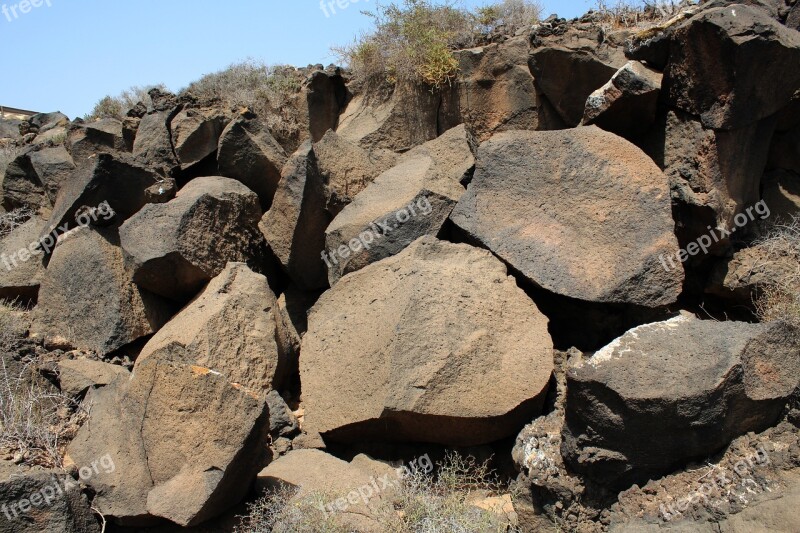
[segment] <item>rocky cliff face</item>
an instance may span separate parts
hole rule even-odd
[[[67,473],[25,467],[26,456],[0,447],[0,531],[99,531],[92,510],[112,527],[159,528],[171,523],[195,531],[225,531],[255,485],[326,486],[348,495],[389,467],[358,452],[389,461],[448,447],[476,454],[494,453],[500,465],[516,466],[515,526],[520,531],[743,531],[758,523],[766,531],[798,531],[800,336],[796,320],[757,321],[753,300],[774,274],[753,242],[767,223],[800,215],[800,4],[771,0],[736,3],[716,0],[689,8],[662,24],[611,31],[591,16],[569,21],[553,17],[529,30],[456,53],[460,69],[456,83],[437,91],[401,83],[383,95],[352,93],[342,69],[311,71],[292,103],[302,120],[296,137],[279,139],[252,111],[154,89],[151,105],[134,108],[126,120],[72,121],[54,112],[2,131],[4,146],[15,148],[2,180],[2,210],[23,218],[0,233],[0,297],[28,305],[23,331],[5,331],[4,368],[39,357],[52,389],[92,405],[61,457]],[[346,513],[351,529],[380,532],[378,512],[364,500],[365,508]],[[58,504],[37,505],[29,494],[45,494],[50,482],[60,489]],[[781,273],[795,266],[786,256]]]

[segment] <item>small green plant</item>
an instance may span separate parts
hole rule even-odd
[[[800,216],[796,215],[786,222],[780,223],[755,245],[763,255],[761,268],[770,274],[770,279],[761,289],[761,294],[755,303],[760,318],[764,321],[781,320],[800,328]]]
[[[137,103],[141,102],[148,106],[152,103],[147,92],[154,88],[166,91],[166,86],[162,84],[147,86],[136,86],[124,91],[117,96],[106,96],[100,100],[89,114],[85,115],[84,120],[91,121],[106,118],[115,118],[119,120],[123,120],[130,109],[134,107]]]

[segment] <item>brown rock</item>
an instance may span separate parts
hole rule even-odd
[[[201,162],[208,157],[216,153],[220,136],[230,120],[218,110],[211,108],[206,109],[190,108],[185,108],[172,119],[170,126],[175,153],[183,170]]]
[[[463,446],[491,442],[509,436],[540,410],[553,368],[552,344],[547,331],[547,320],[507,274],[505,267],[488,252],[423,237],[399,254],[347,276],[322,296],[309,315],[309,329],[302,341],[301,373],[306,431],[318,432],[328,441],[389,440],[421,441]]]
[[[63,360],[58,363],[58,372],[61,391],[73,396],[79,396],[91,388],[105,386],[111,383],[120,375],[129,376],[130,372],[121,366],[87,359],[76,359],[74,360]]]

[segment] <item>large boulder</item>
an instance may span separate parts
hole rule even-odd
[[[335,216],[383,172],[391,167],[396,163],[397,157],[392,151],[377,149],[368,151],[347,140],[333,131],[328,131],[313,147],[317,162],[317,167],[325,186],[326,207],[332,216]]]
[[[108,456],[116,467],[112,470],[101,470],[85,482],[96,495],[93,504],[98,512],[122,525],[152,525],[160,516],[185,527],[197,525],[224,512],[243,498],[257,474],[268,462],[266,441],[269,429],[269,413],[263,398],[229,381],[218,373],[186,362],[193,355],[176,351],[157,358],[153,357],[139,365],[131,378],[120,378],[110,385],[92,392],[89,399],[93,405],[90,416],[68,448],[68,459],[76,465],[87,465],[101,457]]]
[[[350,101],[340,117],[337,133],[347,140],[369,150],[376,149],[386,149],[398,152],[402,152],[434,139],[461,122],[458,112],[457,91],[455,87],[433,91],[428,87],[415,85],[405,82],[399,82],[389,96],[363,94],[356,96]]]
[[[222,112],[214,108],[203,108],[187,107],[182,110],[172,119],[170,127],[174,149],[182,170],[185,170],[199,163],[216,153],[221,135],[229,120]]]
[[[151,169],[133,160],[126,154],[99,153],[91,164],[82,166],[63,183],[55,201],[51,217],[43,232],[43,236],[57,231],[61,233],[77,226],[76,216],[81,208],[88,207],[108,206],[108,212],[118,222],[126,220],[151,201],[160,201],[174,193],[174,181],[161,177]]]
[[[659,259],[678,253],[667,179],[649,158],[636,147],[620,137],[592,126],[570,130],[549,132],[507,132],[499,134],[479,147],[476,173],[467,193],[454,210],[451,220],[473,239],[487,247],[533,284],[555,294],[589,302],[631,304],[653,308],[673,304],[682,290],[683,269],[665,267]]]
[[[179,192],[176,198],[164,204],[149,204],[121,226],[120,236],[127,262],[133,274],[133,280],[140,286],[157,294],[181,301],[191,298],[207,283],[223,271],[228,262],[257,262],[263,252],[264,241],[257,227],[262,215],[256,194],[237,181],[222,177],[195,178]]]
[[[529,46],[526,36],[519,36],[502,43],[495,43],[480,47],[459,51],[457,57],[459,64],[459,78],[458,91],[460,112],[469,132],[481,143],[496,132],[514,129],[524,130],[555,129],[561,125],[559,120],[553,120],[555,113],[550,110],[549,103],[538,94],[531,72],[527,65]]]
[[[388,440],[418,441],[463,446],[487,443],[510,436],[541,410],[553,367],[552,346],[545,317],[507,274],[506,267],[489,253],[463,244],[452,244],[424,236],[401,253],[347,276],[322,296],[310,313],[308,331],[302,341],[300,367],[306,413],[304,429],[331,441]]]
[[[546,42],[532,50],[529,60],[529,67],[539,89],[553,106],[564,123],[569,127],[577,126],[581,121],[587,99],[591,93],[605,84],[626,62],[623,51],[619,48],[611,46],[598,46],[597,29],[587,34],[578,35],[575,40],[569,39],[561,39],[555,42]]]
[[[800,64],[800,34],[775,21],[765,10],[740,4],[703,10],[674,31],[671,37],[670,58],[664,74],[664,91],[669,104],[700,118],[704,126],[714,129],[730,130],[745,127],[774,114],[786,106],[800,85],[800,69],[787,69],[786,65]]]
[[[781,323],[755,324],[732,322],[702,321],[691,316],[683,315],[669,321],[641,326],[627,333],[586,360],[569,369],[567,376],[567,396],[563,451],[565,459],[573,469],[613,487],[623,488],[665,474],[683,463],[713,455],[737,436],[753,431],[763,431],[777,421],[788,399],[800,384],[800,360],[796,357],[800,346],[800,333]]]
[[[164,175],[171,175],[180,165],[174,149],[170,127],[170,123],[177,113],[178,109],[155,111],[144,116],[139,124],[132,150],[133,156],[139,161],[155,168],[159,168]]]
[[[62,238],[52,255],[46,270],[42,276],[38,305],[35,310],[31,333],[55,344],[68,344],[78,349],[94,351],[100,355],[108,354],[156,331],[168,320],[172,310],[164,301],[141,289],[130,281],[130,274],[125,270],[123,257],[116,231],[112,229],[94,229],[85,227],[77,229]]]
[[[196,298],[171,320],[145,345],[136,362],[136,368],[163,350],[170,350],[172,344],[178,344],[194,357],[192,363],[220,373],[230,381],[241,384],[251,390],[265,394],[273,389],[280,389],[286,372],[287,362],[278,343],[276,299],[265,277],[252,271],[243,263],[229,263],[223,272],[212,280]]]
[[[218,158],[219,172],[224,176],[238,180],[258,195],[264,210],[269,208],[281,177],[281,170],[287,160],[286,153],[273,137],[268,129],[256,116],[246,112],[229,123],[220,136],[218,148]]]
[[[284,270],[295,283],[307,290],[328,287],[327,272],[322,257],[325,245],[325,231],[332,219],[326,208],[326,198],[325,185],[319,170],[316,155],[309,140],[289,159],[282,172],[282,178],[270,209],[264,216],[259,227],[271,249],[281,263]]]
[[[3,511],[0,515],[0,533],[100,533],[101,529],[90,508],[89,501],[82,492],[79,482],[63,472],[58,470],[29,469],[4,461],[0,463],[0,507]]]
[[[59,190],[64,182],[68,179],[75,168],[72,158],[63,146],[54,147],[35,147],[27,149],[9,164],[2,182],[3,207],[10,209],[24,207],[36,210],[42,209],[49,210],[55,201]]]
[[[662,81],[661,73],[637,61],[630,61],[614,74],[610,81],[592,93],[587,100],[582,123],[586,125],[596,124],[603,129],[615,133],[632,141],[648,131],[656,123],[657,107]]]
[[[107,386],[121,376],[129,376],[130,372],[123,366],[82,358],[76,359],[59,361],[57,365],[60,390],[72,396],[80,396],[92,388]]]
[[[642,146],[669,178],[671,192],[676,208],[677,233],[682,248],[714,232],[716,236],[709,249],[713,255],[723,255],[727,250],[731,239],[716,228],[735,229],[735,218],[761,199],[760,184],[767,160],[775,119],[769,118],[740,129],[726,131],[707,129],[697,118],[677,110],[667,110],[660,115],[651,135],[643,141]]]
[[[328,269],[328,279],[332,285],[343,276],[389,256],[397,254],[412,242],[424,235],[437,236],[456,203],[464,193],[463,182],[475,164],[468,142],[464,125],[452,129],[437,139],[416,148],[400,158],[397,165],[382,174],[356,197],[329,225],[326,232],[324,260]]]
[[[38,295],[40,283],[40,278],[43,268],[41,254],[38,250],[39,236],[46,222],[38,216],[34,216],[26,222],[12,231],[9,235],[0,241],[0,298],[4,299],[26,301],[35,301]]]

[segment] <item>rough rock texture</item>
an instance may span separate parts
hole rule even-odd
[[[54,203],[59,190],[75,168],[72,158],[63,146],[54,147],[37,147],[28,149],[10,163],[2,180],[3,207],[9,210],[20,207],[25,207],[35,210],[43,209],[48,210]]]
[[[162,188],[165,193],[174,186],[172,182],[161,177],[152,170],[134,161],[128,155],[100,153],[91,164],[81,167],[63,183],[55,202],[50,220],[42,235],[49,234],[58,229],[59,233],[63,233],[62,227],[72,228],[76,226],[75,215],[83,206],[96,207],[107,201],[117,221],[124,221],[130,217],[151,201],[148,190],[155,185]]]
[[[662,79],[661,73],[637,61],[630,61],[614,74],[610,81],[592,93],[587,100],[582,123],[587,126],[593,124],[631,140],[635,139],[649,130],[655,122]]]
[[[471,445],[495,441],[509,435],[539,411],[553,367],[552,350],[546,319],[508,275],[504,266],[487,252],[423,237],[401,253],[346,277],[322,296],[309,315],[309,329],[302,341],[301,374],[306,428],[334,441],[351,441],[359,439],[423,441],[455,445]]]
[[[355,198],[331,223],[326,230],[325,246],[329,280],[332,285],[344,275],[358,270],[381,259],[397,254],[412,242],[423,235],[437,235],[464,191],[462,183],[475,162],[468,143],[464,126],[458,126],[437,139],[414,149],[400,158],[396,166],[385,172]]]
[[[788,326],[777,323],[764,324],[706,321],[683,315],[665,322],[641,326],[629,332],[587,360],[569,369],[563,452],[565,460],[576,471],[615,487],[623,488],[666,473],[689,460],[703,458],[718,451],[736,437],[751,431],[762,431],[777,421],[788,399],[800,383],[800,362],[797,358],[800,334]]]
[[[308,120],[308,131],[312,142],[318,142],[328,131],[337,129],[340,114],[346,105],[348,97],[348,90],[340,73],[336,72],[330,73],[322,71],[317,71],[311,74],[304,84],[303,91],[306,97]]]
[[[251,390],[265,393],[272,389],[279,389],[285,376],[287,363],[277,341],[276,300],[264,276],[253,272],[244,263],[229,263],[223,272],[209,283],[198,296],[159,331],[146,345],[137,359],[137,367],[164,349],[170,350],[172,344],[178,344],[194,357],[192,363],[220,373],[229,381],[241,384]]]
[[[66,145],[76,165],[81,165],[87,163],[99,153],[104,152],[131,151],[133,143],[127,142],[123,134],[123,123],[113,118],[108,118],[88,123],[74,124],[70,126]]]
[[[717,131],[703,127],[699,120],[683,112],[671,110],[659,117],[652,136],[644,141],[643,148],[663,170],[669,179],[672,196],[678,207],[676,211],[677,233],[682,246],[696,240],[718,226],[733,230],[735,216],[761,199],[759,185],[766,164],[775,118],[769,118],[741,129],[726,131]],[[719,233],[720,244],[712,244],[712,253],[723,252],[730,239]]]
[[[239,182],[224,177],[204,177],[193,180],[179,192],[176,198],[165,204],[149,204],[120,228],[121,243],[135,282],[150,291],[177,300],[184,300],[196,294],[203,285],[222,272],[228,262],[247,262],[259,257],[264,243],[257,226],[262,214],[255,194]]]
[[[326,208],[325,187],[319,171],[315,154],[310,142],[306,142],[289,160],[283,170],[282,177],[271,208],[264,216],[259,225],[260,229],[271,249],[279,260],[284,270],[295,283],[308,290],[328,287],[327,272],[321,255],[325,244],[325,230],[332,219]]]
[[[626,62],[622,49],[607,43],[599,45],[599,29],[595,27],[576,33],[569,33],[561,38],[539,42],[534,39],[534,46],[529,59],[529,66],[538,87],[568,127],[578,126],[583,116],[586,101],[590,94],[605,84]]]
[[[546,100],[542,99],[537,92],[533,77],[527,65],[529,46],[526,36],[520,36],[503,43],[495,43],[458,52],[459,70],[458,92],[461,115],[471,135],[480,143],[497,132],[513,129],[530,130],[559,128],[560,122]]]
[[[33,256],[30,252],[31,243],[38,243],[40,233],[45,224],[44,220],[38,217],[34,217],[16,229],[5,239],[0,240],[0,298],[25,301],[35,301],[38,295],[42,265],[41,253]],[[21,257],[19,251],[23,251]]]
[[[395,469],[384,463],[376,461],[365,455],[359,455],[349,463],[318,450],[295,450],[267,466],[258,476],[257,485],[263,489],[275,489],[285,487],[298,488],[298,493],[293,497],[293,501],[299,501],[310,496],[323,498],[323,505],[334,505],[335,521],[337,525],[348,530],[370,533],[380,533],[383,529],[378,521],[379,517],[389,511],[388,505],[391,501],[391,488],[368,497],[366,504],[358,491],[360,487],[364,494],[374,486],[382,487],[381,478],[395,484],[398,475]],[[348,497],[352,493],[358,494],[358,498],[355,504],[348,502],[345,511],[338,511],[335,505],[337,499]]]
[[[31,332],[51,342],[64,341],[75,348],[94,351],[101,355],[105,355],[158,330],[170,316],[171,308],[164,301],[141,289],[130,281],[130,275],[125,269],[116,231],[112,229],[79,228],[67,235],[56,248],[42,277],[38,305],[35,311]]]
[[[238,180],[257,194],[265,211],[270,206],[281,177],[281,170],[286,162],[287,157],[283,149],[277,142],[263,123],[252,114],[246,113],[230,122],[220,136],[218,150],[218,160],[219,170],[222,175]]]
[[[139,124],[132,150],[133,155],[137,160],[160,169],[169,176],[180,163],[175,154],[170,127],[170,123],[178,110],[170,110],[168,111],[158,111],[145,115]]]
[[[229,120],[226,116],[217,109],[185,108],[172,119],[170,127],[175,153],[183,170],[201,162],[208,157],[216,153],[220,137]]]
[[[406,151],[433,139],[460,123],[455,88],[432,92],[428,87],[419,87],[400,82],[387,99],[370,95],[359,95],[353,98],[342,113],[336,132],[347,140],[367,149],[387,149],[398,152]]]
[[[679,109],[700,117],[704,126],[715,129],[730,130],[748,126],[777,112],[787,105],[800,84],[800,70],[784,68],[800,62],[800,33],[789,29],[773,19],[763,10],[741,4],[704,10],[675,30],[672,36],[670,58],[664,76],[664,89],[668,102]]]
[[[313,149],[316,156],[318,170],[325,185],[326,209],[335,217],[353,198],[370,184],[384,171],[396,164],[397,156],[392,151],[378,149],[367,151],[352,143],[333,131],[328,131],[319,141],[315,143]]]
[[[54,470],[31,470],[4,461],[0,463],[0,507],[4,510],[0,515],[0,533],[100,533],[101,529],[90,509],[88,499],[83,495],[78,481],[60,471]],[[20,504],[24,505],[26,511],[20,510]]]
[[[73,396],[79,396],[91,388],[105,386],[111,383],[120,375],[127,376],[131,373],[122,366],[86,359],[76,359],[74,360],[64,360],[57,363],[58,371],[60,390]]]
[[[474,179],[451,217],[453,222],[536,285],[556,294],[590,302],[625,303],[654,308],[674,303],[681,291],[683,272],[679,269],[666,270],[658,257],[673,255],[678,252],[666,178],[645,154],[622,138],[593,126],[557,132],[503,132],[481,145]]]
[[[185,363],[179,355],[151,358],[139,365],[130,379],[119,379],[109,386],[95,391],[90,395],[93,406],[90,417],[68,448],[68,457],[77,465],[88,464],[108,454],[116,467],[112,472],[102,470],[86,482],[96,494],[93,504],[103,515],[123,525],[147,525],[159,516],[183,526],[194,526],[220,514],[241,500],[258,471],[267,464],[266,441],[269,425],[269,414],[263,399],[210,370]]]

